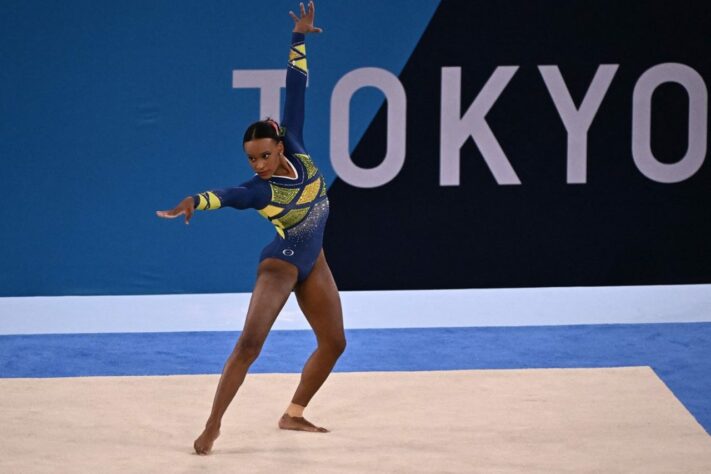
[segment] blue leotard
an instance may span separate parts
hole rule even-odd
[[[293,32],[286,78],[286,95],[282,125],[284,132],[284,155],[296,173],[296,178],[273,176],[266,181],[256,175],[251,179],[237,187],[209,191],[193,196],[196,210],[210,210],[228,206],[239,209],[254,208],[274,225],[277,233],[273,241],[263,249],[260,259],[277,258],[293,264],[298,268],[298,281],[305,279],[311,271],[322,248],[323,235],[329,209],[325,182],[322,175],[307,153],[303,144],[304,100],[308,70],[306,60],[304,34]]]

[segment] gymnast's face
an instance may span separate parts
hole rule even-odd
[[[283,169],[281,157],[284,149],[283,144],[271,138],[262,138],[260,139],[254,139],[244,143],[244,150],[247,156],[249,164],[254,171],[261,179],[268,180],[279,170]]]

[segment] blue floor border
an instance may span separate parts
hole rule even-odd
[[[676,323],[672,324],[594,325],[517,327],[393,329],[347,330],[348,348],[336,367],[336,371],[403,371],[540,368],[582,368],[636,366],[651,366],[659,376],[707,431],[711,430],[711,323]],[[219,373],[238,336],[239,332],[185,332],[181,333],[136,333],[0,336],[0,378],[131,375],[161,375]],[[298,373],[316,342],[311,331],[272,331],[259,358],[250,371],[257,373]]]

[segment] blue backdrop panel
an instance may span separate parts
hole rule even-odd
[[[235,213],[229,210],[198,217],[190,227],[157,219],[153,211],[170,207],[187,194],[238,184],[251,176],[239,142],[246,125],[259,118],[259,90],[232,89],[233,69],[285,69],[292,24],[287,11],[299,9],[297,0],[264,2],[217,1],[206,3],[164,1],[92,2],[1,2],[0,7],[0,183],[6,203],[0,231],[0,296],[228,292],[251,290],[259,250],[273,237],[273,228],[253,212]],[[374,66],[399,74],[439,2],[382,2],[366,9],[360,1],[319,2],[316,21],[326,32],[308,43],[311,70],[305,137],[310,151],[330,181],[335,177],[328,160],[330,94],[337,80],[355,67]],[[383,97],[376,93],[361,93],[353,103],[352,118],[354,134],[365,130]]]

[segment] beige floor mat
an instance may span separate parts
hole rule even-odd
[[[43,379],[0,379],[0,426],[4,435],[0,446],[0,472],[96,472],[104,474],[115,472],[252,472],[341,473],[386,472],[549,473],[553,472],[652,473],[711,473],[711,438],[648,366],[606,369],[485,370],[425,372],[333,373],[306,413],[307,418],[332,430],[328,435],[279,431],[275,425],[298,381],[298,374],[251,374],[227,414],[212,456],[191,455],[191,446],[207,416],[218,376],[110,377]]]

